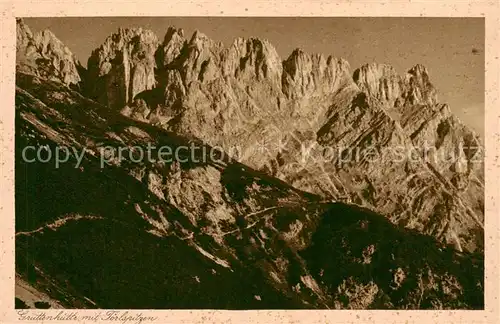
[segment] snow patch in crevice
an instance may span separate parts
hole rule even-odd
[[[230,264],[225,260],[219,258],[213,255],[206,251],[198,245],[194,244],[193,246],[203,255],[211,260],[217,264],[221,266],[229,269],[232,271]]]
[[[51,223],[47,224],[44,225],[34,230],[30,231],[26,231],[18,232],[15,234],[16,236],[29,235],[36,233],[41,233],[46,229],[50,229],[54,231],[60,227],[65,225],[67,222],[72,221],[76,221],[85,219],[88,220],[100,220],[104,219],[104,217],[88,215],[67,215],[67,216],[57,219]]]

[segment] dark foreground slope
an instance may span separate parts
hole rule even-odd
[[[462,253],[441,245],[434,238],[396,227],[384,217],[358,207],[325,200],[318,196],[302,192],[277,179],[228,159],[203,159],[203,150],[197,150],[196,156],[185,155],[186,162],[161,163],[145,160],[137,163],[127,160],[100,167],[100,148],[107,146],[124,147],[155,145],[172,147],[187,146],[194,142],[209,148],[195,139],[189,139],[117,114],[58,83],[18,73],[16,93],[16,268],[18,286],[27,286],[50,299],[52,306],[79,308],[213,308],[232,309],[289,308],[484,308],[483,285],[484,260],[481,254]],[[86,151],[82,164],[76,167],[76,157],[56,168],[53,163],[25,162],[21,150],[30,145],[51,150],[63,146]],[[32,306],[20,293],[17,298]]]

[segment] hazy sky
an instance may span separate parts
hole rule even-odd
[[[91,51],[102,43],[106,37],[121,27],[141,27],[153,30],[162,41],[168,26],[182,27],[189,38],[196,28],[214,40],[230,45],[235,37],[258,37],[268,39],[284,59],[296,48],[300,48],[307,52],[343,57],[350,63],[352,70],[365,63],[375,62],[392,64],[401,74],[419,62],[427,67],[431,80],[438,90],[440,102],[449,104],[452,110],[467,124],[483,135],[484,129],[484,18],[300,18],[289,17],[275,18],[177,17],[141,18],[129,17],[107,18],[24,18],[33,32],[48,28],[62,41],[67,45],[85,66]]]

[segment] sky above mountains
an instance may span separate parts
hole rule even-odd
[[[140,27],[151,29],[162,40],[169,26],[183,28],[188,39],[197,28],[212,39],[230,45],[236,37],[255,37],[268,39],[275,47],[282,58],[286,59],[295,48],[300,48],[306,52],[328,55],[345,58],[351,65],[352,71],[363,64],[373,62],[390,64],[401,74],[419,62],[427,67],[431,80],[438,90],[440,102],[449,104],[454,113],[484,138],[484,18],[360,18],[314,17],[310,18],[294,17],[243,17],[92,17],[88,18],[66,17],[64,18],[25,18],[25,22],[35,32],[47,28],[51,30],[62,42],[66,44],[84,65],[92,50],[100,46],[109,35],[117,31],[119,27]]]

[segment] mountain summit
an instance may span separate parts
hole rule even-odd
[[[49,30],[44,30],[34,35],[22,19],[16,19],[17,33],[16,56],[16,66],[18,70],[35,74],[48,79],[56,79],[62,81],[65,85],[78,84],[81,80],[80,75],[77,68],[80,64],[70,50]]]

